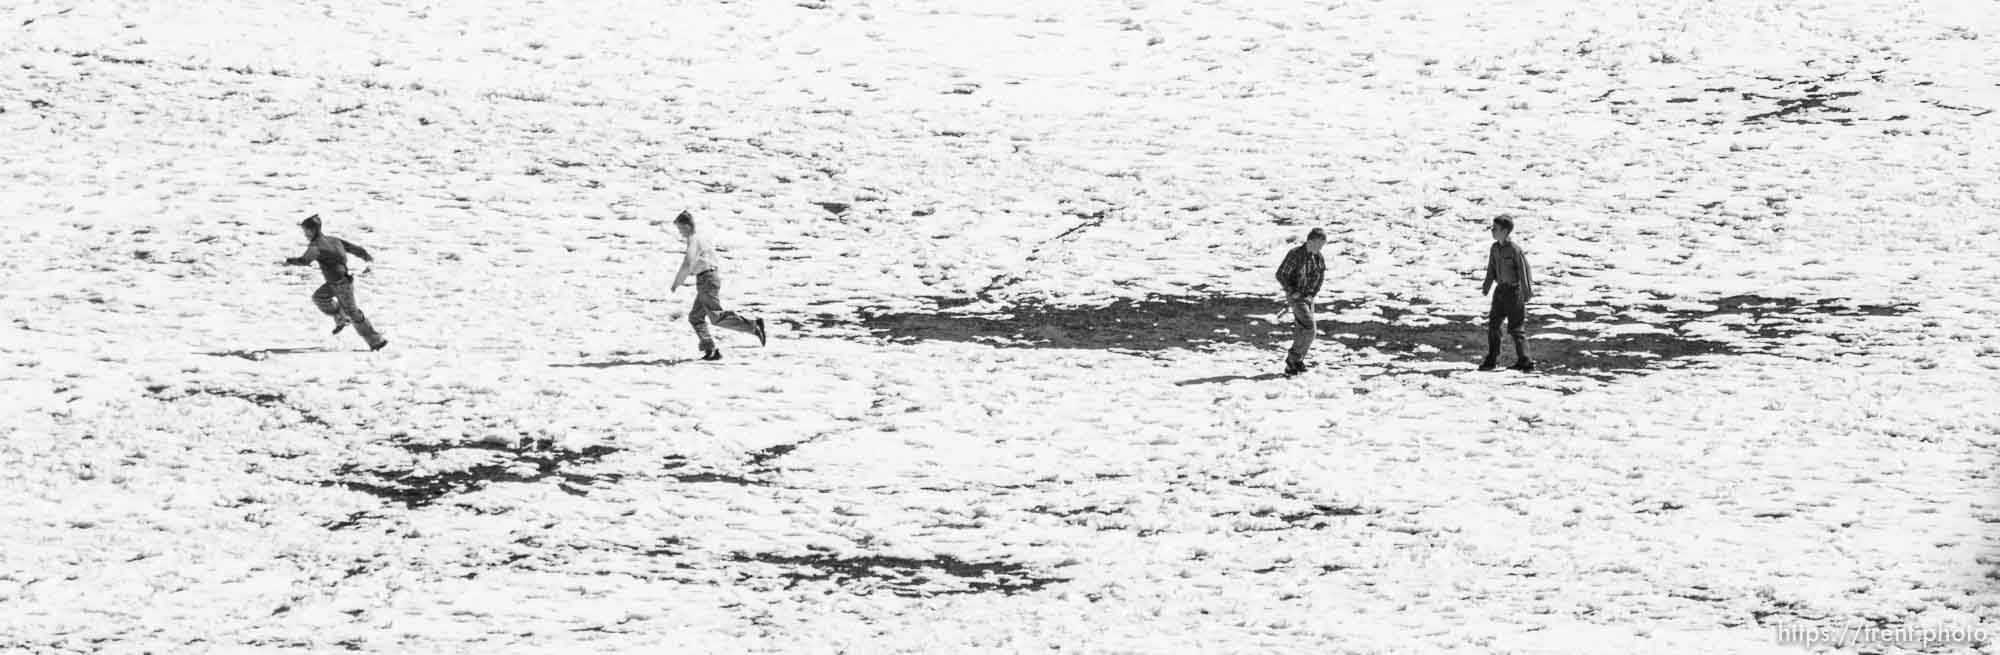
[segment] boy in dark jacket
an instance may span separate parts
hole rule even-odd
[[[1534,364],[1529,355],[1523,327],[1526,303],[1533,297],[1532,279],[1525,253],[1510,239],[1514,224],[1510,217],[1502,216],[1494,219],[1491,230],[1494,242],[1490,248],[1481,294],[1493,293],[1487,321],[1488,351],[1478,369],[1485,371],[1495,370],[1499,356],[1501,326],[1504,319],[1518,358],[1510,368],[1521,371],[1534,371]]]
[[[316,214],[301,221],[300,226],[308,241],[308,247],[302,255],[284,260],[287,265],[318,265],[326,282],[312,294],[312,301],[321,312],[335,318],[336,322],[333,333],[337,334],[351,324],[372,350],[381,350],[388,341],[379,335],[356,304],[353,292],[353,278],[347,267],[347,253],[372,263],[374,259],[366,250],[355,244],[322,233],[320,217]]]
[[[1286,295],[1286,301],[1294,319],[1294,339],[1286,359],[1285,375],[1297,375],[1311,366],[1305,359],[1315,338],[1316,322],[1313,313],[1313,302],[1323,280],[1325,265],[1321,251],[1326,241],[1325,233],[1318,227],[1309,231],[1305,243],[1289,251],[1278,270],[1276,276]]]

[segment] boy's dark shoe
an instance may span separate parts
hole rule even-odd
[[[1490,357],[1483,360],[1479,365],[1478,370],[1483,371],[1492,371],[1498,368],[1496,360]]]
[[[1524,372],[1531,372],[1535,370],[1535,364],[1530,360],[1523,359],[1518,361],[1508,368],[1514,370]]]
[[[349,324],[345,317],[336,319],[336,325],[331,332],[336,335],[342,332]]]
[[[1284,375],[1288,376],[1292,376],[1304,373],[1310,366],[1301,360],[1291,360],[1287,359]]]
[[[370,351],[379,351],[387,345],[388,341],[386,338],[370,346]]]
[[[718,361],[722,359],[722,355],[720,349],[718,348],[706,352],[701,359],[704,361]]]
[[[755,334],[759,341],[761,347],[767,344],[767,336],[766,327],[764,319],[760,318],[755,321]]]

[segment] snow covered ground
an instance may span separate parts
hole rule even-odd
[[[1796,652],[1778,626],[2000,628],[2000,326],[1999,8],[1986,1],[1496,2],[582,2],[296,3],[261,0],[37,1],[0,12],[0,650],[35,652],[233,652],[285,648],[378,652]],[[727,339],[728,361],[697,363],[683,315],[692,293],[665,294],[681,248],[664,221],[685,206],[726,233],[727,302],[777,321],[769,349]],[[1475,374],[1486,220],[1513,213],[1542,286],[1530,326],[1546,372]],[[294,222],[311,212],[382,259],[357,285],[361,304],[393,343],[371,354],[311,308],[316,271],[274,265],[303,248]],[[1309,225],[1332,232],[1319,372],[1282,379],[1271,268]],[[2000,643],[1869,645],[1873,652],[2000,652]]]

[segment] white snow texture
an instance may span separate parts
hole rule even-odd
[[[1117,0],[281,2],[276,0],[26,0],[0,10],[0,651],[44,653],[367,652],[383,653],[788,652],[1792,653],[1780,627],[2000,627],[2000,299],[2000,7],[1989,0],[1294,1]],[[1527,328],[1542,371],[1481,373],[1487,224],[1511,214],[1539,282]],[[728,306],[772,321],[771,345],[720,331],[726,360],[699,363],[685,315],[694,291],[667,292],[682,246],[668,221],[686,208],[721,236]],[[295,223],[309,213],[380,259],[356,284],[360,304],[391,344],[373,353],[311,306],[318,270],[277,264],[304,249]],[[1277,377],[1289,335],[1272,269],[1312,225],[1331,234],[1315,371]],[[2000,652],[1993,641],[1814,645],[1839,652]]]

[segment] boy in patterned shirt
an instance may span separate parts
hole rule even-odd
[[[1285,375],[1296,375],[1305,371],[1311,366],[1305,359],[1315,338],[1316,324],[1313,312],[1313,300],[1320,289],[1326,267],[1321,251],[1326,242],[1325,232],[1317,227],[1309,231],[1305,243],[1290,250],[1282,262],[1276,276],[1286,295],[1286,301],[1294,319],[1294,332],[1293,345],[1287,353]]]

